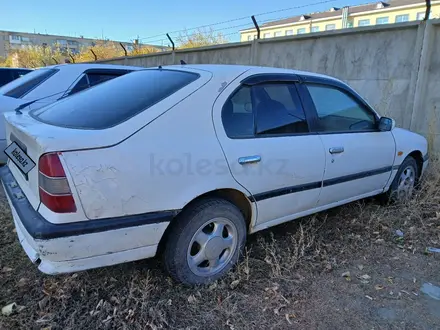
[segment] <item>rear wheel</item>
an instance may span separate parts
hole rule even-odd
[[[418,168],[416,160],[412,157],[408,156],[401,164],[397,173],[391,185],[389,190],[386,194],[387,199],[391,202],[406,202],[412,198],[416,184],[419,176],[418,172]]]
[[[238,260],[243,250],[246,238],[246,225],[243,215],[237,207],[229,202],[221,199],[205,199],[197,202],[181,213],[175,221],[168,237],[164,253],[164,263],[169,273],[175,280],[189,285],[209,283],[221,277],[229,271]]]

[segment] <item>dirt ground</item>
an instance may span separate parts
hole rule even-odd
[[[427,252],[426,247],[440,247],[440,175],[432,172],[414,200],[406,205],[381,206],[375,199],[366,200],[276,227],[250,237],[243,260],[225,279],[206,287],[188,288],[173,282],[162,269],[159,260],[140,261],[117,266],[60,276],[48,276],[39,272],[26,256],[17,240],[9,209],[4,199],[0,203],[0,307],[14,302],[20,306],[14,315],[0,317],[0,329],[256,329],[440,329],[440,300],[421,291],[422,285],[440,286],[440,253]],[[400,230],[404,237],[399,237],[395,230]]]

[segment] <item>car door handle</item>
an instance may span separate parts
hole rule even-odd
[[[329,151],[331,154],[335,154],[344,152],[344,147],[333,147],[329,149]]]
[[[261,157],[257,155],[253,156],[240,157],[238,160],[238,163],[242,165],[247,164],[260,162],[261,161]]]

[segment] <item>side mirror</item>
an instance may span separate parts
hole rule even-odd
[[[380,131],[391,131],[395,126],[395,122],[393,119],[386,117],[381,117],[379,122],[379,126],[378,127]]]

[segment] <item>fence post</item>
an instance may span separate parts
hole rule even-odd
[[[258,24],[256,20],[254,15],[252,15],[251,18],[254,24],[257,31],[257,39],[260,39],[260,29]]]
[[[90,51],[93,55],[96,62],[97,59],[97,56],[93,50],[94,49],[90,49]]]
[[[417,132],[422,133],[426,136],[429,132],[422,132],[420,127],[426,125],[421,125],[416,121],[423,121],[428,122],[430,117],[428,112],[432,110],[423,107],[426,95],[425,95],[427,84],[427,75],[430,64],[434,41],[434,27],[431,21],[422,21],[419,26],[418,38],[421,38],[420,53],[418,64],[418,68],[415,82],[413,106],[409,124],[409,129]]]
[[[257,38],[252,40],[251,47],[250,65],[259,65],[259,54],[258,54],[260,35],[260,29],[258,24],[256,20],[254,15],[252,15],[251,18],[255,27],[257,31]]]
[[[172,46],[172,51],[171,58],[172,56],[171,63],[174,64],[179,64],[177,63],[176,63],[175,48],[175,44],[174,42],[168,33],[166,35],[170,42],[171,42]]]
[[[175,45],[172,39],[168,33],[166,35],[170,42],[171,42],[172,46],[172,50],[174,51],[175,49]]]
[[[119,43],[120,45],[124,51],[125,56],[127,56],[127,51],[123,44],[121,42]]]
[[[259,65],[259,46],[260,42],[259,39],[254,39],[251,44],[251,52],[250,61],[250,65]]]
[[[430,15],[431,9],[431,0],[425,0],[426,4],[426,7],[425,16],[423,20],[426,21],[428,20]]]

